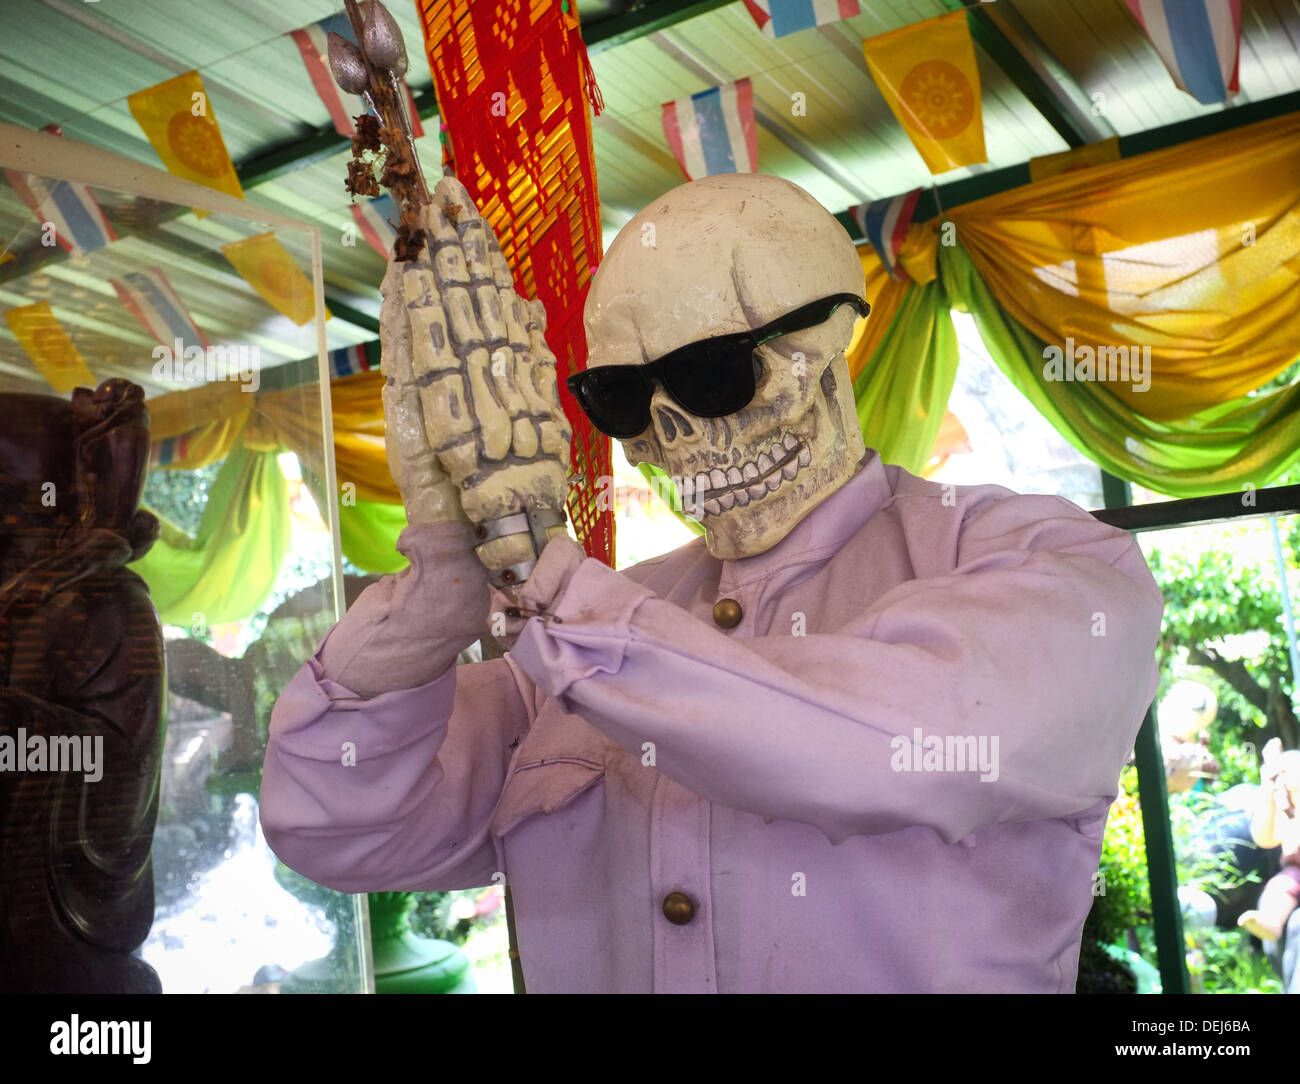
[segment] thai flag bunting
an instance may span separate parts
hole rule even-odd
[[[715,174],[757,172],[757,144],[751,79],[745,78],[735,83],[717,87],[662,105],[662,123],[668,143],[688,181]]]
[[[898,268],[898,255],[922,190],[918,188],[904,194],[855,206],[850,210],[861,231],[866,236],[888,273],[895,278],[901,277],[901,272]]]
[[[1204,104],[1221,104],[1238,91],[1238,66],[1241,20],[1241,0],[1125,0],[1127,6],[1146,33],[1177,86]]]
[[[186,308],[160,269],[154,268],[146,271],[127,274],[121,278],[109,280],[122,302],[133,314],[141,324],[160,344],[170,347],[178,340],[207,347],[207,342]]]
[[[37,175],[6,169],[5,176],[22,201],[32,210],[44,230],[47,223],[53,227],[53,239],[65,250],[74,255],[93,252],[118,238],[97,201],[85,185],[61,180],[55,181]],[[48,125],[42,130],[57,135],[63,135],[56,125]]]
[[[331,371],[334,377],[344,377],[371,370],[372,366],[368,356],[366,344],[365,343],[328,352]]]
[[[746,6],[760,29],[768,38],[779,38],[798,31],[852,17],[861,14],[860,0],[744,0]]]
[[[183,461],[190,438],[188,433],[168,438],[152,443],[150,451],[150,468],[164,467],[174,462]]]
[[[370,200],[351,204],[351,212],[367,242],[386,260],[391,257],[395,235],[395,229],[392,223],[400,216],[390,196],[385,194]]]
[[[354,133],[353,117],[369,111],[359,96],[344,93],[334,81],[328,66],[327,34],[333,31],[355,45],[356,41],[350,21],[345,10],[290,33],[301,54],[314,87],[326,107],[338,134],[350,138]],[[406,98],[413,136],[418,139],[425,134],[409,88],[404,79],[399,81]]]

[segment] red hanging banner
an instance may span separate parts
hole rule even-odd
[[[613,510],[598,506],[599,478],[611,474],[609,440],[592,427],[566,388],[565,377],[586,367],[586,343],[582,317],[588,286],[603,252],[589,104],[599,111],[601,102],[569,0],[417,0],[443,128],[444,164],[450,164],[497,235],[521,296],[542,301],[547,311],[546,341],[557,357],[559,395],[573,429],[572,468],[584,481],[570,488],[568,513],[587,554],[613,564]]]

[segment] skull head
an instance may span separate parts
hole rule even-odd
[[[864,294],[864,273],[853,243],[839,222],[805,191],[781,178],[756,174],[724,174],[701,179],[670,190],[627,223],[611,245],[592,284],[584,312],[590,367],[649,363],[688,343],[766,325],[803,305],[839,293]],[[842,305],[821,325],[773,339],[757,348],[760,369],[752,402],[724,418],[697,418],[656,383],[651,403],[649,428],[622,443],[630,463],[647,462],[664,470],[680,487],[683,507],[705,525],[709,552],[723,560],[760,554],[779,543],[810,511],[853,476],[865,452],[844,353],[859,314]]]

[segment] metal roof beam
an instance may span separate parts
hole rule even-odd
[[[735,0],[656,0],[621,14],[595,21],[583,27],[583,37],[589,55],[594,55],[654,33],[671,28],[677,24],[726,6]]]
[[[1209,113],[1184,121],[1119,137],[1120,154],[1124,160],[1149,152],[1169,148],[1262,121],[1300,111],[1300,91]],[[914,221],[923,222],[940,215],[940,206],[946,210],[1032,183],[1027,162],[963,179],[922,191],[914,215]],[[855,240],[864,238],[851,213],[847,210],[835,215]]]

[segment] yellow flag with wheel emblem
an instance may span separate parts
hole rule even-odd
[[[899,29],[863,42],[864,54],[873,79],[933,174],[987,161],[983,130],[979,75],[965,13],[960,11]]]
[[[313,283],[299,268],[291,255],[273,233],[270,232],[221,246],[224,254],[238,272],[268,304],[300,326],[310,322],[315,316]],[[330,315],[327,308],[325,315],[327,320]]]
[[[53,314],[48,301],[6,310],[5,316],[8,326],[39,372],[59,394],[66,394],[79,386],[94,388],[96,382],[71,339]]]
[[[169,172],[178,177],[215,189],[241,199],[244,195],[216,119],[212,104],[197,71],[191,71],[128,97],[130,111],[140,125]],[[196,214],[204,218],[207,213],[196,209]]]

